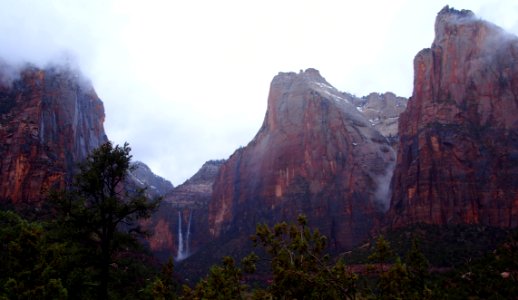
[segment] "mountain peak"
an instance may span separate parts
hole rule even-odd
[[[457,10],[446,5],[437,15],[435,23],[435,34],[434,45],[441,45],[451,39],[456,39],[461,44],[466,46],[474,42],[475,44],[479,40],[484,40],[488,36],[494,35],[497,36],[504,32],[503,30],[494,24],[476,17],[476,16],[471,10]]]
[[[312,68],[309,68],[305,70],[301,69],[298,73],[294,72],[279,72],[277,76],[276,75],[272,81],[272,84],[277,84],[288,83],[292,82],[296,80],[306,82],[323,82],[329,85],[325,79],[325,78],[321,76],[320,72],[316,69]]]
[[[329,238],[336,249],[344,249],[364,238],[388,204],[388,186],[395,155],[386,138],[378,132],[352,102],[350,95],[340,92],[332,86],[313,68],[297,73],[280,73],[272,80],[268,101],[268,108],[263,125],[254,139],[245,147],[235,152],[222,166],[214,184],[214,191],[209,207],[209,226],[213,239],[222,235],[238,233],[247,236],[258,222],[295,219],[299,213],[307,214],[310,224],[318,225]],[[361,224],[350,224],[353,218],[365,219]]]
[[[330,107],[336,107],[347,114],[349,120],[354,120],[357,124],[361,124],[365,127],[370,125],[363,116],[356,109],[351,100],[351,95],[341,92],[328,83],[320,74],[318,70],[310,68],[299,72],[279,73],[272,81],[268,100],[267,117],[265,120],[265,126],[272,129],[276,128],[281,123],[289,127],[289,123],[296,124],[300,124],[301,120],[308,108],[308,103],[316,104],[321,102]]]
[[[458,10],[452,7],[450,9],[449,5],[446,5],[440,12],[439,10],[438,16],[454,16],[460,18],[467,18],[471,19],[475,17],[475,15],[472,11],[461,9],[463,10]]]
[[[325,79],[323,78],[318,70],[313,68],[307,68],[309,69],[299,71],[299,74],[310,80],[325,81]]]
[[[471,11],[459,11],[446,7],[436,16],[436,36],[431,48],[421,51],[414,60],[414,88],[412,98],[405,112],[400,116],[399,131],[398,163],[394,174],[391,214],[394,224],[401,225],[417,222],[440,224],[451,223],[477,223],[494,226],[518,227],[516,196],[518,192],[518,184],[508,178],[518,178],[518,140],[515,135],[518,130],[517,114],[518,76],[518,38],[489,22],[477,19]]]

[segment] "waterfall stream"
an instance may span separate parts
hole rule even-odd
[[[178,211],[178,248],[177,252],[176,261],[180,261],[186,259],[190,254],[190,241],[191,229],[192,213],[192,209],[189,213],[189,216],[187,225],[187,229],[185,235],[185,240],[182,228],[182,216],[181,211]]]

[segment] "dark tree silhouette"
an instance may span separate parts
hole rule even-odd
[[[126,180],[128,172],[131,168],[131,149],[127,143],[122,146],[113,146],[111,142],[107,142],[93,151],[79,167],[80,171],[76,178],[71,191],[60,199],[61,210],[67,223],[76,230],[84,233],[96,244],[100,255],[99,264],[100,271],[99,286],[99,299],[108,299],[108,286],[110,279],[110,267],[116,247],[120,237],[127,236],[129,232],[139,232],[138,219],[149,217],[151,213],[158,205],[160,199],[150,200],[145,194],[145,189],[131,189]]]

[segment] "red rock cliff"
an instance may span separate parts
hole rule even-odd
[[[209,206],[209,227],[213,238],[236,232],[245,236],[254,231],[257,223],[262,222],[272,223],[284,220],[294,221],[299,213],[307,215],[311,225],[316,226],[330,238],[332,246],[338,249],[348,248],[365,237],[388,205],[388,187],[395,156],[385,137],[373,128],[365,116],[360,113],[344,94],[339,92],[325,81],[316,70],[309,69],[300,73],[281,73],[272,80],[268,101],[268,108],[263,125],[253,140],[246,147],[236,151],[222,167],[214,184],[213,196]]]
[[[89,152],[107,140],[103,127],[104,117],[103,104],[90,84],[74,72],[66,68],[52,68],[44,70],[28,66],[12,81],[0,80],[0,200],[14,202],[39,200],[43,192],[51,187],[63,187],[70,176],[76,163],[84,159]],[[2,65],[0,78],[6,79],[6,75]]]
[[[393,184],[394,191],[389,216],[393,224],[398,225],[420,222],[439,224],[452,223],[478,223],[497,226],[514,227],[518,225],[518,38],[507,33],[497,26],[478,19],[470,11],[459,11],[445,7],[437,16],[435,28],[436,35],[431,49],[422,50],[416,57],[414,63],[415,78],[413,95],[405,112],[401,115],[399,127],[400,143]]]

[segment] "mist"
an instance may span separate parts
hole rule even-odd
[[[391,181],[394,173],[395,165],[395,161],[389,161],[386,165],[383,173],[377,175],[373,177],[376,187],[374,191],[374,199],[380,206],[383,212],[387,212],[390,206],[391,196],[392,195],[391,190]]]

